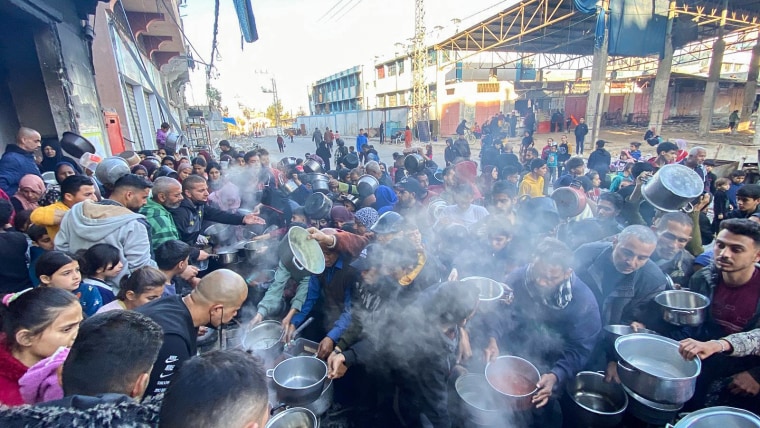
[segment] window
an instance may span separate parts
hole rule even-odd
[[[404,73],[404,68],[405,62],[406,61],[402,60],[398,62],[398,74],[400,75]]]
[[[377,96],[377,106],[380,107],[386,107],[385,98],[385,96],[384,95],[381,95]]]
[[[477,93],[493,93],[500,92],[500,86],[498,82],[494,83],[478,83],[477,86]]]
[[[384,66],[378,66],[377,68],[376,66],[377,77],[378,79],[382,79],[385,77],[385,73]]]
[[[398,100],[398,95],[396,94],[394,94],[389,96],[389,107],[395,107],[399,104],[397,102]]]
[[[388,75],[391,76],[395,76],[397,73],[397,68],[396,63],[393,63],[388,65]]]

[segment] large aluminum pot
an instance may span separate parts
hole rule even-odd
[[[471,373],[460,376],[455,383],[455,389],[463,405],[466,415],[463,415],[467,420],[478,426],[499,426],[503,421],[504,413],[498,397],[488,383],[484,375]]]
[[[608,383],[604,381],[604,374],[593,372],[584,371],[578,373],[575,378],[566,385],[566,391],[572,402],[572,408],[579,426],[590,427],[614,427],[619,426],[628,405],[628,398],[621,385],[614,383]]]
[[[369,175],[364,175],[359,178],[357,184],[357,188],[359,192],[360,196],[365,197],[372,195],[376,191],[380,184],[377,178],[373,176]]]
[[[320,359],[310,356],[299,356],[282,361],[273,369],[267,371],[267,376],[273,379],[278,400],[286,405],[301,406],[314,402],[320,397],[327,377],[327,365]]]
[[[97,166],[95,170],[95,175],[98,180],[105,185],[113,186],[117,180],[131,172],[130,167],[126,160],[120,157],[110,157],[102,160]]]
[[[661,308],[664,320],[669,323],[679,326],[700,326],[705,320],[707,313],[707,309],[710,304],[710,299],[698,293],[685,290],[670,290],[659,293],[654,300]]]
[[[304,203],[304,210],[307,216],[311,219],[325,219],[329,217],[333,204],[332,200],[323,193],[315,192],[307,197]]]
[[[532,398],[538,389],[536,386],[540,379],[540,373],[536,367],[527,360],[513,356],[500,356],[493,361],[488,363],[485,369],[485,374],[488,384],[497,392],[497,396],[512,410],[526,410],[532,407]]]
[[[673,421],[683,406],[683,404],[666,404],[654,402],[646,399],[635,393],[623,385],[623,389],[629,397],[628,404],[628,413],[640,420],[649,424],[661,426]]]
[[[330,178],[327,174],[317,173],[311,173],[307,175],[307,180],[309,181],[314,192],[329,193],[329,184]]]
[[[96,153],[95,147],[85,138],[73,132],[63,132],[60,142],[62,149],[75,158],[81,158],[86,153]]]
[[[280,186],[281,191],[286,195],[289,195],[299,188],[299,186],[291,179],[289,180],[288,180]]]
[[[264,428],[319,428],[319,421],[313,412],[305,408],[294,407],[285,410],[277,414],[270,419]]]
[[[713,428],[718,427],[729,428],[756,428],[760,427],[760,417],[749,411],[737,408],[725,406],[717,406],[702,409],[689,414],[676,423],[672,428]]]
[[[264,255],[263,255],[269,247],[269,243],[264,240],[259,240],[255,241],[251,241],[246,243],[243,248],[246,256],[246,260],[252,265],[256,265],[263,259]]]
[[[679,164],[669,164],[662,167],[649,179],[642,186],[642,196],[657,209],[668,212],[675,212],[683,210],[689,213],[693,208],[690,202],[703,193],[704,183],[697,173],[690,168]]]
[[[411,175],[420,171],[425,168],[425,160],[423,156],[417,153],[413,153],[408,155],[404,158],[404,167],[410,176]]]
[[[333,383],[332,379],[328,379],[325,383],[321,394],[318,399],[313,402],[309,404],[304,405],[304,407],[312,411],[316,415],[320,417],[326,413],[329,409],[333,403],[333,398],[334,394]]]
[[[237,263],[239,260],[238,255],[238,251],[235,249],[227,249],[229,250],[224,250],[216,252],[215,255],[220,265],[224,266]]]
[[[208,237],[214,244],[221,245],[227,242],[234,237],[235,232],[234,228],[230,225],[218,223],[219,224],[214,224],[206,228],[203,234]]]
[[[280,260],[295,278],[302,278],[307,275],[323,273],[325,267],[325,262],[324,255],[318,243],[312,239],[308,239],[309,234],[304,228],[297,226],[292,226],[287,234],[280,242],[278,249],[278,254]]]
[[[248,330],[244,334],[240,335],[241,340],[240,344],[246,351],[250,351],[259,356],[266,362],[270,363],[280,356],[283,350],[284,343],[282,342],[283,328],[280,322],[271,320],[261,322]]]
[[[693,360],[685,360],[678,352],[679,345],[676,341],[660,336],[645,334],[633,334],[620,337],[615,342],[615,350],[619,358],[618,363],[618,374],[622,383],[634,392],[649,400],[661,403],[672,404],[682,404],[688,401],[694,394],[697,378],[701,371],[701,362],[697,357]]]
[[[117,156],[122,158],[126,160],[130,167],[130,168],[140,163],[141,160],[139,156],[136,152],[132,151],[125,151],[123,152],[118,154]]]
[[[320,173],[324,172],[322,164],[313,159],[307,159],[303,164],[303,166],[304,172],[311,173]]]
[[[605,338],[609,343],[610,345],[614,345],[615,340],[620,337],[630,334],[637,334],[641,333],[646,334],[658,335],[658,333],[652,330],[641,328],[634,330],[634,328],[629,325],[619,325],[608,325],[604,326],[604,332]]]

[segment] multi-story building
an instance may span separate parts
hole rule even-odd
[[[364,79],[363,66],[355,66],[312,83],[310,87],[309,100],[311,114],[316,115],[359,110],[366,108],[366,102],[364,99],[363,83]]]

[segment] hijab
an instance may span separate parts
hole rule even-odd
[[[46,190],[45,184],[41,177],[33,174],[24,175],[19,182],[19,191],[23,188],[30,188],[40,194],[40,200]],[[33,210],[37,208],[39,200],[31,200],[27,199],[23,192],[18,191],[14,196],[21,204],[24,210]]]
[[[43,159],[42,160],[39,167],[41,173],[51,171],[55,171],[56,165],[61,161],[63,157],[62,150],[60,143],[56,140],[48,140],[43,142],[41,146]],[[52,157],[45,156],[44,151],[45,147],[52,147],[55,151],[55,155]]]
[[[227,212],[232,212],[240,208],[241,203],[240,192],[239,188],[231,182],[227,182],[218,190],[211,193],[208,198],[209,202],[212,203],[220,209]]]
[[[398,200],[396,195],[394,191],[388,186],[380,185],[374,193],[376,200],[373,206],[378,212],[386,208],[383,212],[391,210]]]

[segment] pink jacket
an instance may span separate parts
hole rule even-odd
[[[25,404],[36,404],[49,401],[61,399],[64,395],[62,387],[59,382],[57,371],[59,367],[63,365],[69,353],[69,348],[64,347],[60,347],[53,355],[42,360],[30,368],[19,380],[20,392]]]

